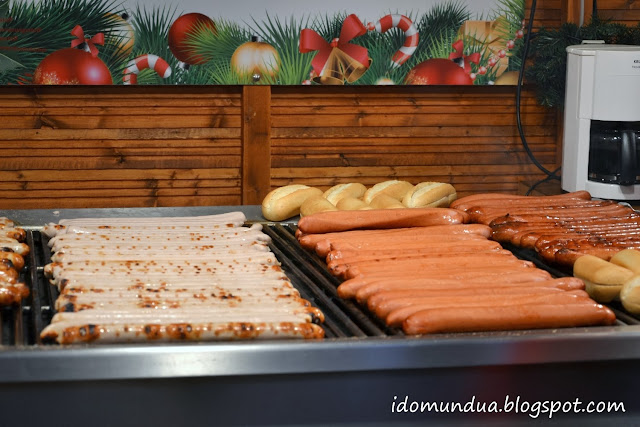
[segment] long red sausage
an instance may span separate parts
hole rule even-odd
[[[591,200],[591,195],[586,191],[577,191],[575,192],[565,193],[558,195],[537,197],[533,196],[515,195],[496,193],[490,193],[476,194],[460,198],[451,203],[450,207],[456,209],[460,209],[464,210],[466,205],[471,206],[469,203],[475,204],[490,203],[495,200],[505,201],[508,200],[520,201],[525,202],[532,199],[553,201],[556,200],[569,200],[576,199]]]
[[[333,238],[358,240],[363,237],[368,238],[375,236],[381,238],[392,238],[401,237],[404,235],[425,235],[423,236],[450,234],[461,234],[465,235],[470,234],[478,235],[487,238],[491,237],[491,228],[482,224],[454,224],[450,225],[391,229],[371,230],[355,230],[331,233],[309,234],[299,234],[298,239],[301,245],[308,249],[312,249],[320,241]]]
[[[325,240],[317,243],[315,249],[316,253],[321,257],[325,258],[331,250],[351,249],[352,250],[384,250],[391,251],[418,248],[442,247],[441,248],[449,247],[453,248],[467,242],[474,242],[478,245],[483,245],[488,248],[501,248],[499,243],[487,240],[483,237],[474,235],[441,235],[439,236],[426,237],[420,236],[406,236],[401,239],[369,239],[356,242],[348,239],[339,239]]]
[[[433,333],[452,332],[491,331],[510,329],[533,329],[601,325],[612,325],[615,321],[615,315],[609,308],[593,302],[555,305],[517,305],[498,307],[461,307],[438,308],[421,311],[410,316],[403,322],[403,331],[409,335]]]
[[[508,283],[517,287],[518,283],[551,280],[552,276],[547,272],[538,268],[502,267],[470,269],[432,273],[427,277],[423,275],[417,275],[413,272],[382,272],[346,280],[337,288],[339,296],[343,298],[353,298],[360,289],[366,286],[371,286],[371,294],[384,290],[397,289],[410,289],[425,288],[425,283],[432,286],[434,281],[439,281],[454,287],[468,287],[484,283],[498,283],[508,275]]]
[[[525,286],[493,287],[471,287],[451,289],[412,289],[381,291],[371,295],[366,301],[367,306],[370,311],[374,312],[379,308],[383,310],[390,310],[401,306],[408,305],[422,298],[427,297],[494,295],[515,294],[544,294],[562,292],[576,290],[584,290],[585,286],[583,281],[574,277],[567,277],[538,282],[532,282]]]
[[[361,275],[373,274],[386,271],[391,272],[411,272],[416,275],[425,274],[426,271],[447,271],[452,272],[457,270],[475,268],[513,267],[518,268],[533,268],[534,264],[529,261],[521,260],[515,257],[508,259],[504,259],[496,257],[478,255],[473,257],[463,257],[455,261],[448,259],[440,259],[434,258],[420,261],[410,260],[405,261],[401,260],[391,263],[371,262],[363,262],[348,266],[345,273],[343,274],[344,278],[350,278],[357,277]]]
[[[460,280],[452,278],[448,278],[446,274],[455,275],[455,273],[451,273],[443,274],[437,277],[419,278],[413,280],[393,279],[372,281],[342,289],[338,287],[339,296],[346,295],[344,296],[353,295],[359,302],[363,303],[371,296],[381,291],[419,289],[456,289],[472,287],[482,288],[493,287],[526,287],[531,282],[542,282],[552,279],[551,275],[544,270],[536,269],[530,269],[530,272],[521,271],[511,271],[507,273],[503,272],[502,277],[496,274],[492,274],[487,271],[487,276],[478,271],[473,272],[477,276],[464,280]],[[505,275],[509,276],[508,280],[503,279]]]
[[[305,234],[334,232],[361,229],[381,229],[411,227],[422,227],[438,225],[460,224],[465,222],[466,214],[457,210],[444,208],[409,208],[405,209],[380,209],[353,211],[340,211],[322,212],[303,217],[299,220],[298,227]]]
[[[531,295],[508,295],[476,297],[453,297],[431,298],[431,301],[426,301],[395,309],[388,313],[384,318],[387,325],[393,327],[398,327],[402,325],[404,321],[412,315],[421,311],[431,309],[437,308],[492,307],[497,307],[517,305],[542,304],[571,304],[579,302],[593,302],[585,291],[567,291],[558,293]]]

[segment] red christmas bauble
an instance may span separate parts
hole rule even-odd
[[[195,53],[191,46],[186,44],[188,35],[203,27],[209,27],[214,33],[218,33],[215,24],[208,16],[198,13],[190,13],[179,16],[171,26],[168,35],[168,44],[171,51],[178,60],[191,65],[198,65],[207,62],[207,59]]]
[[[410,70],[405,78],[405,83],[412,85],[473,85],[472,79],[464,70],[464,69],[449,59],[435,58],[420,63]]]
[[[112,77],[108,68],[98,57],[93,57],[91,53],[75,48],[66,48],[54,52],[45,57],[35,69],[33,81],[34,84],[59,85],[109,85],[113,84]]]

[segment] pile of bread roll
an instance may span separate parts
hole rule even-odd
[[[262,213],[265,219],[272,221],[282,221],[299,215],[305,216],[320,212],[346,210],[440,207],[448,207],[457,197],[455,188],[451,184],[436,182],[424,182],[414,185],[407,181],[397,180],[389,180],[375,184],[369,188],[360,183],[348,183],[336,185],[323,192],[321,189],[298,184],[281,187],[270,192],[262,202]]]
[[[617,253],[608,261],[602,259],[592,255],[585,255],[578,258],[574,265],[574,276],[583,280],[586,286],[586,290],[595,301],[606,303],[619,299],[626,310],[633,314],[640,314],[640,251],[632,249],[626,249]]]

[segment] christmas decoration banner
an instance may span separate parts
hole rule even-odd
[[[289,0],[214,2],[203,0],[129,0],[0,0],[0,85],[31,84],[73,85],[150,84],[243,85],[248,84],[297,85],[458,85],[515,84],[520,67],[525,27],[525,0],[363,0],[310,2]]]

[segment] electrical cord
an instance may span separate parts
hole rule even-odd
[[[522,58],[522,63],[519,71],[516,92],[516,119],[519,135],[524,149],[533,164],[547,176],[541,181],[535,184],[528,190],[527,195],[540,183],[552,180],[560,180],[560,176],[555,174],[561,169],[557,168],[555,171],[551,171],[544,167],[537,159],[530,148],[525,136],[522,123],[521,110],[522,87],[524,75],[526,59],[528,55],[533,29],[533,23],[537,4],[537,0],[532,0],[531,8],[525,36]]]
[[[548,176],[540,180],[535,183],[529,188],[525,194],[526,196],[530,195],[537,186],[546,182],[548,182],[554,179],[553,176]],[[554,174],[560,170],[561,168],[559,167],[553,171]]]

